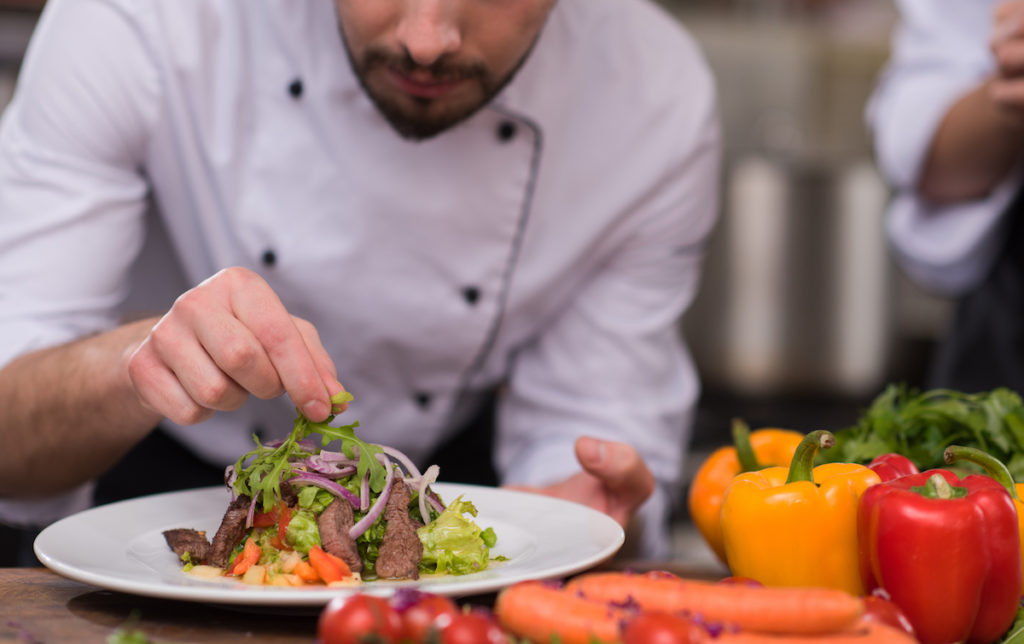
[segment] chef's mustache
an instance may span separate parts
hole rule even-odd
[[[420,74],[428,74],[433,78],[440,81],[450,81],[474,78],[487,79],[489,72],[485,65],[479,62],[457,63],[446,57],[442,57],[430,65],[422,65],[418,63],[406,52],[400,54],[377,48],[367,50],[363,57],[361,66],[365,72],[377,67],[384,67],[405,75]]]

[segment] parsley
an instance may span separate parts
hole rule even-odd
[[[382,451],[380,446],[362,441],[353,432],[359,425],[358,421],[342,427],[332,427],[328,424],[334,420],[333,414],[321,423],[314,423],[298,412],[293,429],[279,446],[271,448],[261,444],[257,436],[253,436],[257,448],[239,457],[234,466],[236,474],[234,489],[237,494],[262,499],[263,511],[270,511],[281,499],[280,484],[294,476],[293,463],[303,460],[314,453],[302,443],[313,434],[321,435],[323,447],[334,440],[341,440],[341,450],[352,459],[358,451],[357,476],[361,478],[369,470],[371,490],[378,493],[383,489],[387,472],[384,465],[374,456]],[[331,398],[332,405],[340,405],[353,399],[352,395],[347,392],[340,392]]]
[[[983,450],[1005,463],[1016,481],[1024,481],[1024,403],[1018,394],[1004,388],[970,394],[948,389],[920,390],[901,385],[890,385],[874,400],[855,425],[835,432],[836,446],[822,454],[822,460],[861,463],[867,463],[875,457],[888,452],[895,452],[907,456],[922,470],[944,467],[943,450],[950,445],[965,445]]]

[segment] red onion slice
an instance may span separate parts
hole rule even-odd
[[[306,472],[289,479],[288,482],[292,484],[311,485],[324,489],[338,497],[343,498],[349,502],[355,508],[359,508],[360,504],[359,497],[341,485],[319,474]]]
[[[309,457],[303,462],[305,466],[315,472],[330,478],[339,478],[353,474],[356,470],[356,466],[346,461],[323,458],[326,453],[316,454]]]
[[[418,485],[418,492],[419,508],[422,520],[425,525],[430,523],[430,515],[427,506],[427,493],[429,485],[435,481],[439,473],[439,465],[433,464],[428,467],[420,478]]]
[[[382,451],[384,453],[398,461],[406,471],[410,477],[417,479],[421,478],[422,475],[420,471],[411,460],[402,452],[392,447],[382,445],[378,445]]]
[[[361,512],[365,512],[369,509],[370,477],[369,468],[364,474],[360,487],[360,500],[359,509]]]
[[[353,541],[363,534],[376,520],[382,513],[388,501],[394,478],[394,467],[382,453],[374,455],[383,463],[387,470],[387,475],[383,490],[381,491],[372,507],[370,507],[366,515],[350,528],[349,534]]]

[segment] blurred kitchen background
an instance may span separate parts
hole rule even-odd
[[[864,105],[886,56],[895,13],[889,0],[657,0],[689,29],[701,44],[718,79],[725,136],[722,220],[714,237],[701,294],[682,325],[703,376],[705,389],[695,426],[688,476],[712,449],[728,441],[730,418],[743,417],[752,427],[773,426],[802,430],[840,428],[853,424],[866,403],[889,382],[920,383],[933,348],[948,320],[951,303],[921,291],[905,279],[888,256],[880,225],[888,192],[875,170],[863,120]],[[10,99],[20,59],[43,2],[36,0],[0,0],[0,108]],[[689,526],[683,504],[678,508],[677,555],[709,563],[712,557]]]

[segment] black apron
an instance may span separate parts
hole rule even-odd
[[[1024,394],[1024,215],[1024,191],[1011,204],[1008,214],[1010,218],[1006,239],[997,259],[981,285],[958,301],[950,329],[939,348],[929,375],[928,386],[950,388],[970,393],[986,391],[999,387],[1005,387]]]

